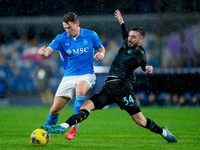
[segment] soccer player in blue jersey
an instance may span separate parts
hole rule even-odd
[[[72,12],[68,12],[70,13],[65,14],[62,21],[63,27],[66,32],[57,35],[56,37],[48,47],[43,46],[39,49],[38,54],[44,57],[48,56],[53,52],[57,50],[60,54],[62,60],[65,73],[55,95],[54,102],[47,117],[46,121],[46,125],[56,125],[60,114],[62,110],[66,105],[72,98],[75,92],[76,98],[74,105],[74,114],[76,114],[85,100],[85,95],[90,88],[92,88],[95,83],[96,77],[94,73],[93,64],[93,58],[99,61],[103,59],[105,54],[105,49],[100,40],[97,34],[93,31],[88,30],[80,27],[78,18],[76,14]],[[77,132],[79,124],[75,124],[68,133],[66,133],[65,137],[70,140],[73,139]],[[93,57],[93,49],[97,50],[97,52]]]

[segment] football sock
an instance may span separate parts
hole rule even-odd
[[[77,131],[79,128],[79,123],[76,124],[72,126],[75,127]]]
[[[85,95],[82,96],[76,95],[76,99],[74,105],[74,114],[78,114],[77,113],[82,105],[85,101]]]
[[[163,131],[162,136],[165,137],[167,136],[167,134],[166,130],[163,129]]]
[[[158,134],[162,134],[163,133],[163,129],[157,125],[154,121],[148,118],[146,118],[147,122],[146,127],[144,128],[146,128],[153,132]]]
[[[49,112],[48,117],[47,115],[46,123],[44,124],[49,125],[56,125],[58,121],[59,115],[54,115]]]
[[[84,120],[88,117],[89,113],[86,109],[82,109],[78,111],[77,114],[72,115],[65,123],[67,123],[69,126],[70,127],[73,125],[83,121]]]

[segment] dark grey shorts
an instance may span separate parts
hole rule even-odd
[[[130,82],[129,82],[125,80],[121,80],[117,81],[114,81],[106,83],[106,84],[99,93],[96,94],[91,97],[90,100],[92,100],[95,106],[95,109],[101,109],[108,105],[115,103],[123,110],[123,109],[127,111],[130,115],[133,115],[139,112],[141,112],[138,102],[137,102],[131,86],[130,87]]]

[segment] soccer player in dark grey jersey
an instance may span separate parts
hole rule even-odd
[[[140,66],[144,72],[149,73],[153,73],[153,67],[147,64],[146,58],[146,54],[144,50],[141,46],[143,40],[145,35],[144,29],[140,28],[133,28],[127,33],[124,23],[123,19],[119,10],[115,10],[115,17],[118,19],[122,29],[122,35],[125,42],[118,52],[113,62],[109,71],[109,74],[106,80],[106,84],[99,93],[95,94],[88,100],[82,105],[78,113],[70,117],[66,122],[59,125],[43,125],[42,128],[52,133],[59,133],[61,134],[65,132],[66,128],[70,127],[75,124],[81,122],[86,119],[92,110],[102,109],[107,105],[115,103],[123,110],[127,111],[135,123],[142,127],[146,128],[155,133],[159,134],[169,142],[177,142],[177,141],[173,134],[170,133],[166,127],[161,127],[156,124],[153,120],[144,117],[137,102],[133,92],[133,87],[135,80],[134,70]]]

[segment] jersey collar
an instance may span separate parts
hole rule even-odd
[[[84,31],[81,27],[80,29],[80,33],[79,36],[83,36]]]

